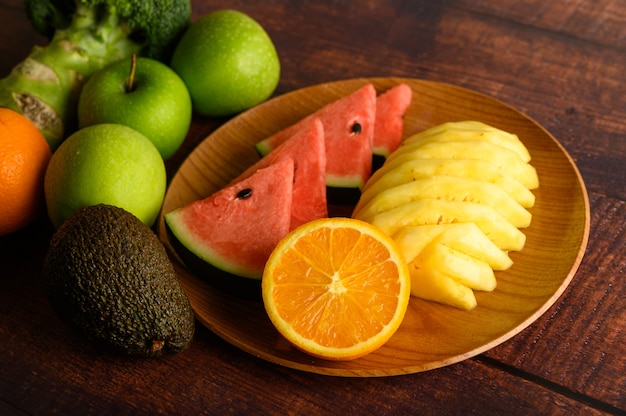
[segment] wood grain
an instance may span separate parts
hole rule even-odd
[[[582,175],[589,194],[591,217],[589,244],[578,271],[561,297],[536,321],[514,337],[479,356],[435,370],[404,376],[368,378],[327,377],[278,366],[233,347],[200,324],[192,347],[183,354],[158,361],[135,361],[103,354],[73,335],[54,317],[40,288],[40,267],[51,231],[45,219],[17,234],[0,238],[0,415],[277,414],[335,414],[392,415],[414,414],[523,415],[536,414],[569,415],[623,414],[626,410],[626,385],[624,367],[626,322],[624,312],[626,256],[624,236],[626,189],[626,56],[624,45],[626,26],[626,3],[620,0],[553,0],[452,0],[443,2],[390,0],[248,1],[193,1],[194,19],[219,8],[234,8],[250,14],[267,29],[278,49],[283,71],[276,96],[304,87],[338,80],[374,76],[419,78],[462,86],[490,95],[525,112],[546,128],[571,155]],[[5,74],[36,45],[46,41],[34,32],[24,14],[22,0],[0,0],[0,77]],[[197,144],[229,119],[211,119],[195,116],[185,144],[167,163],[170,179]]]
[[[284,95],[246,112],[225,124],[206,139],[191,153],[172,180],[164,201],[162,214],[208,196],[226,184],[258,159],[254,144],[275,132],[296,122],[324,105],[348,94],[367,82],[372,82],[379,93],[403,81],[413,88],[414,101],[405,114],[405,137],[446,121],[479,120],[518,135],[530,152],[540,180],[531,226],[524,231],[528,238],[523,252],[510,253],[515,265],[505,272],[498,273],[498,286],[494,292],[477,294],[479,305],[474,311],[468,312],[413,298],[401,327],[387,344],[373,353],[354,361],[337,363],[314,359],[296,350],[280,337],[267,318],[261,302],[247,302],[225,295],[204,282],[209,276],[197,276],[181,266],[177,270],[200,322],[234,345],[252,354],[282,365],[308,371],[341,376],[381,376],[420,372],[455,363],[478,354],[510,338],[537,319],[565,290],[580,263],[589,231],[589,211],[586,191],[574,164],[552,136],[531,120],[510,107],[483,95],[450,85],[410,79],[378,78],[350,80],[313,86]],[[172,247],[161,215],[159,222],[160,238],[173,255],[177,255]]]

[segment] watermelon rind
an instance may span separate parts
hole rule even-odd
[[[195,276],[222,292],[232,295],[238,298],[250,300],[261,300],[261,280],[256,278],[246,277],[229,272],[223,269],[229,269],[226,265],[222,263],[221,268],[215,266],[189,249],[180,241],[166,221],[165,224],[168,238],[178,258],[189,271]]]
[[[182,218],[183,216],[181,211],[175,211],[168,214],[164,217],[168,229],[173,237],[184,247],[196,256],[200,260],[213,266],[218,269],[233,275],[259,280],[261,276],[258,269],[249,268],[241,265],[237,262],[224,256],[220,256],[217,252],[209,249],[202,240],[192,233],[187,231],[187,227]]]

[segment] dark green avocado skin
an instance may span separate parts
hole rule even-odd
[[[127,355],[146,357],[156,357],[166,354],[177,354],[188,348],[192,340],[195,326],[194,315],[188,299],[178,281],[172,264],[163,246],[154,232],[133,215],[123,209],[106,205],[97,205],[84,208],[78,211],[62,224],[53,236],[44,262],[43,273],[44,288],[52,307],[62,320],[83,334],[97,346]]]

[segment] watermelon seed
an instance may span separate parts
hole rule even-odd
[[[252,189],[248,188],[245,188],[238,192],[236,196],[239,199],[244,199],[250,197],[252,194]]]
[[[362,127],[360,123],[357,122],[353,124],[352,129],[352,133],[355,134],[360,134],[362,130]]]

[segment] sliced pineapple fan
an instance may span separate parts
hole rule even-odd
[[[531,156],[517,136],[477,121],[461,121],[441,124],[408,138],[387,159],[381,168],[368,180],[352,216],[377,226],[395,240],[407,260],[411,275],[411,292],[413,296],[438,302],[469,311],[478,305],[473,291],[493,291],[497,285],[494,270],[505,270],[513,264],[507,252],[523,250],[526,238],[521,229],[530,226],[531,214],[528,210],[536,201],[532,190],[538,188],[539,182],[535,168],[530,164]]]

